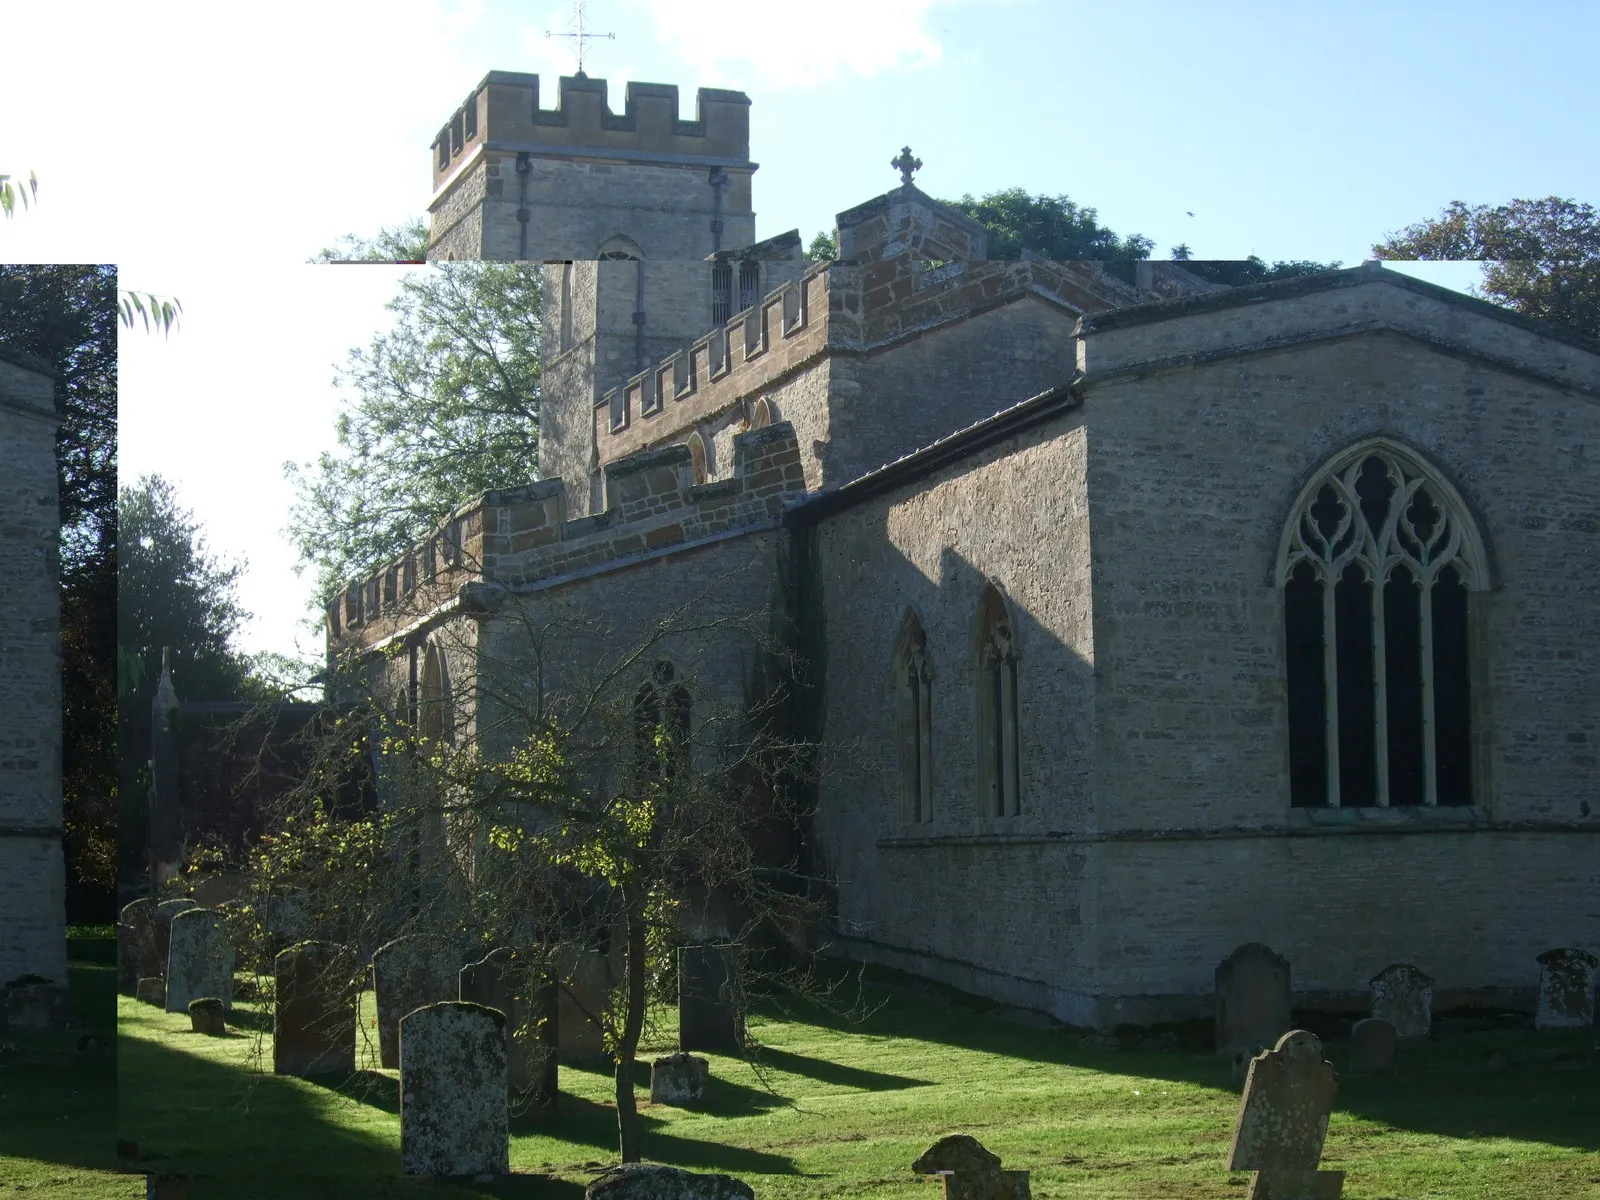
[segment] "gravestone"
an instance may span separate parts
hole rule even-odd
[[[655,1059],[651,1065],[650,1088],[650,1102],[686,1106],[702,1103],[710,1066],[705,1058],[681,1052]]]
[[[603,1016],[610,1000],[610,968],[605,954],[592,950],[581,950],[572,958],[570,985],[558,990],[557,1013],[558,1056],[562,1063],[576,1063],[601,1057],[605,1054],[603,1028],[594,1018]]]
[[[382,945],[372,956],[372,968],[378,1018],[380,1061],[382,1067],[392,1069],[399,1066],[399,1021],[405,1014],[423,1006],[456,999],[458,995],[457,964],[429,951],[427,941],[414,937],[401,937]]]
[[[1583,950],[1567,948],[1548,951],[1538,956],[1540,971],[1537,1008],[1535,1018],[1535,1029],[1589,1028],[1594,1025],[1596,976],[1600,960]]]
[[[735,992],[737,967],[728,948],[715,944],[683,946],[679,950],[679,1050],[737,1051],[742,1047],[744,1038],[743,1013],[738,1009]]]
[[[118,929],[118,975],[119,991],[134,996],[140,976],[158,974],[161,968],[155,958],[154,915],[154,902],[146,897],[132,901],[120,911]]]
[[[503,1035],[506,1039],[507,1083],[520,1104],[537,1113],[552,1110],[558,1096],[559,1069],[556,1051],[556,1005],[554,985],[540,987],[530,1003],[515,994],[517,972],[510,950],[500,947],[478,962],[462,967],[458,975],[459,1000],[499,1010],[506,1018]]]
[[[944,1200],[1030,1200],[1029,1173],[1025,1170],[1001,1169],[1001,1160],[970,1135],[950,1135],[940,1139],[913,1162],[912,1171],[921,1174],[939,1174],[942,1178]]]
[[[585,1200],[754,1200],[754,1192],[747,1183],[724,1174],[696,1174],[678,1168],[648,1163],[627,1163],[606,1170],[589,1183],[585,1190]]]
[[[1352,1027],[1349,1070],[1353,1073],[1382,1073],[1394,1068],[1398,1036],[1395,1026],[1387,1019],[1374,1017],[1358,1021]]]
[[[1247,1200],[1336,1200],[1341,1195],[1344,1172],[1318,1170],[1338,1078],[1331,1064],[1324,1061],[1321,1041],[1305,1030],[1291,1030],[1279,1039],[1274,1049],[1255,1056],[1250,1063],[1227,1164],[1229,1171],[1254,1171]]]
[[[223,915],[213,910],[195,908],[178,913],[170,922],[166,999],[166,1011],[175,1013],[188,1011],[189,1002],[200,997],[215,997],[221,1000],[225,1009],[231,1009],[234,961],[234,950],[226,931]]]
[[[1250,943],[1241,946],[1220,963],[1215,972],[1215,1041],[1218,1054],[1235,1060],[1237,1083],[1255,1055],[1273,1046],[1291,1027],[1289,962],[1261,943]]]
[[[192,1000],[186,1008],[191,1017],[192,1031],[213,1036],[225,1036],[226,1030],[223,1001],[218,997],[203,997]]]
[[[13,1034],[27,1032],[44,1032],[65,1027],[68,1015],[68,998],[63,990],[46,977],[27,973],[6,983],[3,996],[6,1030]]]
[[[155,945],[154,969],[149,974],[165,974],[168,964],[170,929],[171,920],[180,912],[199,907],[192,899],[180,898],[161,902],[153,910],[153,930]]]
[[[502,1176],[509,1173],[509,1121],[505,1013],[474,1003],[446,1001],[421,1007],[405,1015],[400,1022],[400,1105],[402,1168],[405,1174],[444,1177]]]
[[[323,942],[303,942],[279,952],[274,961],[275,993],[273,1065],[274,1074],[300,1076],[353,1073],[355,1067],[356,993],[349,976],[350,958],[344,947]]]
[[[136,986],[136,1000],[163,1008],[165,1007],[165,979],[160,976],[147,976],[140,979]]]
[[[1431,1029],[1433,992],[1433,980],[1412,964],[1393,964],[1370,980],[1371,1016],[1390,1022],[1401,1039],[1427,1038]]]

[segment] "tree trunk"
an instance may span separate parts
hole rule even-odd
[[[627,940],[625,960],[626,1008],[622,1033],[617,1050],[615,1085],[621,1162],[626,1163],[641,1162],[639,1122],[634,1093],[634,1071],[637,1048],[644,1022],[646,997],[645,976],[647,947],[645,921],[640,898],[629,884],[622,888]]]

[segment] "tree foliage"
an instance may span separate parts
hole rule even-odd
[[[341,236],[336,243],[317,252],[309,261],[313,263],[356,262],[376,262],[419,263],[425,260],[428,244],[428,229],[426,221],[420,216],[395,227],[384,227],[373,237],[367,239],[351,233]]]
[[[325,452],[313,463],[284,465],[297,494],[287,532],[316,576],[318,595],[330,596],[348,580],[382,564],[423,538],[457,505],[487,490],[523,484],[536,479],[539,419],[540,283],[538,269],[522,264],[459,262],[435,265],[406,275],[388,309],[395,315],[392,328],[375,336],[367,349],[353,349],[335,381],[343,394],[336,422],[337,452]]]
[[[1060,260],[1108,260],[1148,258],[1154,241],[1137,233],[1123,238],[1099,224],[1096,209],[1079,205],[1066,196],[1032,196],[1020,187],[994,192],[977,199],[969,194],[956,201],[940,202],[978,221],[988,229],[988,254],[991,259],[1019,259],[1024,249],[1044,258]]]
[[[1313,260],[1279,260],[1269,264],[1255,255],[1241,260],[1193,260],[1185,243],[1172,249],[1171,258],[1184,264],[1186,270],[1212,282],[1232,286],[1242,286],[1316,274],[1339,269],[1342,264],[1337,260],[1330,263],[1320,263]]]
[[[1485,296],[1524,315],[1564,325],[1600,341],[1600,214],[1593,206],[1551,195],[1540,200],[1518,199],[1494,207],[1453,201],[1436,217],[1407,227],[1372,247],[1378,259],[1439,261],[1483,260],[1481,290]]]
[[[813,238],[806,251],[804,257],[807,262],[832,261],[836,260],[838,256],[837,243],[835,234],[827,231],[819,231]]]

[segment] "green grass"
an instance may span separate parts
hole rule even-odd
[[[738,1059],[713,1055],[710,1102],[701,1113],[650,1105],[640,1089],[646,1159],[742,1177],[766,1200],[854,1196],[934,1200],[933,1184],[910,1174],[909,1162],[941,1134],[970,1131],[1012,1167],[1029,1169],[1035,1197],[1241,1197],[1247,1178],[1222,1169],[1239,1097],[1212,1055],[1086,1049],[1066,1033],[1022,1029],[976,1012],[947,1010],[897,995],[863,1027],[785,1018],[772,1009],[751,1018],[777,1097]],[[255,1073],[269,1040],[247,1028],[223,1040],[189,1033],[187,1016],[167,1015],[123,997],[120,1001],[120,1137],[138,1139],[149,1168],[192,1174],[194,1197],[546,1196],[574,1200],[597,1171],[615,1161],[616,1131],[608,1074],[563,1067],[561,1112],[545,1125],[513,1118],[512,1178],[494,1185],[446,1184],[400,1177],[395,1072],[380,1072],[365,1046],[357,1075],[333,1087]],[[1462,1034],[1405,1050],[1398,1074],[1342,1081],[1323,1166],[1348,1171],[1345,1195],[1353,1200],[1506,1200],[1513,1197],[1600,1197],[1600,1065],[1588,1056],[1593,1033]],[[253,1005],[239,1005],[240,1025],[259,1023]],[[1496,1070],[1485,1059],[1496,1046],[1511,1062]],[[1329,1057],[1342,1066],[1346,1046],[1333,1042]],[[369,993],[361,1017],[371,1036]],[[647,1054],[671,1049],[662,1039]]]

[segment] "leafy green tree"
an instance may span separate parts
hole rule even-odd
[[[425,260],[428,244],[428,229],[426,221],[419,217],[392,228],[384,226],[373,238],[362,238],[354,234],[342,235],[333,247],[324,247],[308,261],[315,263],[350,262],[421,262]]]
[[[940,202],[982,223],[989,230],[988,253],[991,259],[1019,259],[1025,249],[1044,258],[1062,260],[1110,260],[1147,258],[1154,244],[1151,239],[1137,234],[1121,237],[1099,224],[1096,209],[1079,205],[1066,196],[1032,196],[1020,187],[994,192],[977,199],[969,194],[956,201]]]
[[[1372,247],[1378,259],[1439,261],[1482,260],[1481,291],[1486,297],[1524,315],[1561,324],[1600,341],[1600,214],[1593,206],[1551,195],[1540,200],[1518,199],[1495,207],[1453,201],[1436,217],[1407,227]]]
[[[1183,262],[1188,271],[1212,282],[1233,286],[1241,286],[1321,273],[1339,269],[1342,264],[1337,260],[1325,264],[1310,260],[1279,260],[1269,264],[1255,255],[1241,260],[1193,260],[1185,243],[1172,249],[1171,258],[1175,261]]]
[[[297,493],[287,531],[305,563],[314,569],[318,595],[331,596],[347,581],[387,561],[421,539],[458,504],[489,489],[519,485],[536,479],[539,419],[540,278],[538,268],[522,264],[453,261],[408,274],[388,307],[395,317],[392,328],[375,336],[367,349],[352,350],[336,381],[344,394],[336,421],[337,451],[323,453],[315,463],[284,465]]]
[[[804,257],[807,262],[830,261],[836,260],[838,256],[836,239],[833,233],[826,231],[819,231],[808,246]]]

